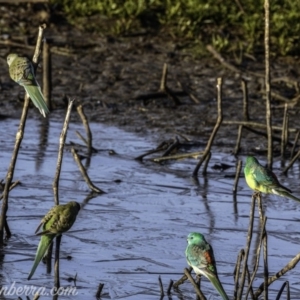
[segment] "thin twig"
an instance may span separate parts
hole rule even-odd
[[[99,283],[98,288],[96,293],[96,297],[97,299],[101,298],[101,295],[104,285],[103,283]]]
[[[241,83],[242,87],[243,95],[243,115],[244,121],[249,121],[249,117],[248,104],[249,103],[248,98],[248,91],[247,84],[246,80],[242,79]]]
[[[285,104],[283,120],[282,130],[281,135],[281,158],[284,158],[286,143],[287,145],[287,136],[286,132],[288,127],[287,120],[288,116],[287,115],[287,104]]]
[[[64,124],[61,132],[59,142],[60,140],[59,147],[58,156],[56,170],[54,179],[53,184],[54,200],[56,205],[60,204],[59,203],[59,194],[58,196],[59,181],[62,163],[63,155],[63,151],[67,134],[68,126],[69,122],[74,99],[69,99],[69,102],[67,112],[65,118]]]
[[[193,177],[197,177],[199,169],[211,150],[211,147],[218,130],[221,124],[223,119],[222,110],[222,78],[218,78],[217,81],[217,107],[218,115],[216,123],[211,135],[208,141],[203,155],[196,166],[194,170],[192,175]]]
[[[242,166],[242,161],[240,160],[239,159],[237,164],[236,171],[235,179],[233,187],[233,193],[236,194],[237,192],[237,188],[239,179]]]
[[[255,197],[253,194],[252,199],[250,213],[249,225],[248,230],[247,241],[245,251],[243,266],[242,275],[241,273],[240,285],[237,294],[237,299],[242,299],[243,291],[245,282],[246,274],[246,268],[249,254],[253,231],[254,212],[255,210]]]
[[[295,136],[294,142],[293,145],[291,152],[290,158],[291,160],[294,155],[296,146],[297,146],[297,143],[299,138],[300,130],[298,130]]]
[[[174,283],[172,279],[171,278],[167,291],[167,295],[170,296],[171,294],[171,290],[173,286],[173,282]]]
[[[199,287],[189,272],[187,268],[184,269],[184,274],[185,274],[192,284],[196,292],[196,293],[201,300],[206,300],[206,298],[203,294],[199,288]]]
[[[90,156],[91,155],[92,147],[92,132],[91,132],[88,120],[83,110],[83,108],[81,104],[76,107],[76,108],[79,115],[84,126],[86,132],[87,138],[88,155]]]
[[[300,149],[299,149],[295,156],[293,158],[288,165],[283,171],[283,174],[286,174],[288,170],[292,167],[295,162],[300,156]]]
[[[185,274],[180,278],[180,279],[173,284],[174,289],[175,288],[178,288],[178,286],[184,283],[188,278]],[[191,267],[190,268],[189,266],[188,271],[190,274],[193,269],[192,267]]]
[[[18,180],[14,182],[10,185],[9,190],[10,191],[20,183],[20,181]],[[0,199],[1,201],[3,197],[3,193],[0,197]]]
[[[210,151],[206,157],[205,162],[202,173],[204,176],[207,174],[207,168],[211,157],[211,153]]]
[[[82,164],[80,159],[77,153],[76,152],[76,151],[72,146],[71,150],[73,157],[77,164],[79,168],[84,179],[88,185],[91,190],[97,193],[101,193],[99,194],[106,193],[100,189],[93,184],[88,175],[86,170]]]
[[[153,158],[152,160],[155,162],[159,162],[167,160],[178,159],[190,158],[191,157],[196,158],[204,153],[204,151],[196,151],[198,152],[187,153],[183,153],[172,155],[171,155],[164,157]]]
[[[264,226],[263,231],[264,231],[263,244],[263,252],[264,270],[264,299],[268,299],[268,278],[269,274],[268,265],[268,257],[267,236],[268,238],[267,232]]]
[[[240,149],[241,138],[242,136],[243,125],[240,125],[238,128],[238,134],[235,148],[233,152],[234,155],[237,155]]]
[[[54,272],[54,287],[58,290],[60,287],[59,267],[59,261],[60,245],[62,236],[60,235],[56,237],[56,244],[55,255]]]
[[[162,282],[161,277],[160,275],[158,278],[160,290],[160,296],[163,297],[164,297],[164,291]]]
[[[266,104],[266,122],[267,128],[268,144],[268,148],[267,165],[270,170],[272,170],[273,158],[273,152],[272,129],[272,124],[271,101],[271,87],[270,80],[271,82],[270,67],[270,29],[269,0],[265,0],[264,2],[265,16],[265,32],[264,30],[265,35],[264,39],[265,53],[265,82]]]
[[[285,281],[282,286],[278,293],[276,299],[274,300],[280,300],[281,295],[287,285],[287,294],[286,299],[289,300],[290,300],[290,290],[289,281]]]
[[[298,263],[300,260],[300,251],[286,266],[274,275],[268,278],[268,286],[285,274],[287,272],[294,268]],[[254,295],[256,299],[263,292],[264,288],[264,282],[263,282],[256,291]]]
[[[9,238],[11,235],[8,225],[6,216],[8,209],[8,203],[9,189],[11,185],[13,178],[16,163],[18,154],[23,137],[25,128],[30,98],[27,93],[25,93],[24,104],[19,126],[18,131],[16,137],[14,148],[9,167],[7,172],[5,185],[3,193],[3,197],[1,213],[0,224],[0,245],[3,245],[4,229],[6,230],[6,238]],[[39,30],[35,50],[32,61],[34,68],[36,68],[38,61],[44,29],[47,27],[44,23],[43,25],[39,26]]]
[[[50,52],[49,45],[46,39],[44,39],[43,50],[43,94],[46,101],[46,103],[50,111],[52,110],[51,93],[51,56]]]
[[[240,273],[241,263],[244,257],[245,253],[244,249],[241,249],[238,255],[237,260],[235,267],[234,274],[234,280],[235,284],[234,289],[234,299],[237,299],[237,294],[239,287],[239,283]]]

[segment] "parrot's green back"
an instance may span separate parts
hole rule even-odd
[[[245,178],[247,183],[250,188],[257,192],[261,192],[267,194],[273,194],[281,196],[290,198],[297,201],[300,201],[300,199],[292,195],[289,189],[280,184],[276,176],[272,171],[265,167],[259,164],[258,160],[252,156],[247,156],[246,163],[244,169]]]
[[[206,242],[205,238],[202,234],[193,232],[188,235],[188,245],[185,252],[188,264],[194,269],[195,273],[199,275],[203,275],[208,278],[223,299],[224,300],[229,300],[229,299],[218,277],[216,265],[213,250],[210,244]]]
[[[45,117],[49,110],[45,101],[44,97],[42,93],[39,85],[35,78],[34,74],[34,70],[32,64],[28,58],[24,57],[20,57],[16,54],[8,54],[7,61],[9,66],[9,70],[10,76],[14,81],[23,86],[34,104],[40,111],[41,114]]]
[[[36,235],[41,235],[41,239],[37,250],[35,259],[34,264],[28,278],[29,281],[34,273],[39,263],[45,254],[51,243],[55,237],[62,234],[70,229],[74,223],[76,219],[78,213],[80,209],[80,205],[75,201],[71,201],[64,205],[57,205],[51,208],[41,221],[41,222],[36,231]],[[39,234],[38,231],[42,225],[42,230]]]

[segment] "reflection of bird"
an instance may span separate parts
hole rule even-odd
[[[246,164],[244,169],[245,177],[247,183],[249,187],[255,191],[264,193],[269,194],[273,194],[293,199],[293,200],[300,201],[300,199],[292,195],[289,189],[280,184],[275,174],[270,170],[266,168],[259,164],[258,160],[252,156],[248,156],[246,160]]]
[[[42,236],[36,253],[34,264],[28,277],[28,280],[30,280],[34,273],[39,263],[45,254],[48,249],[54,238],[69,230],[72,226],[76,219],[78,213],[80,209],[80,204],[74,201],[71,201],[64,205],[57,205],[50,209],[50,211],[45,215],[37,229],[35,233]],[[43,232],[37,233],[43,224]]]
[[[223,288],[218,276],[212,247],[207,242],[202,234],[193,232],[188,235],[187,239],[188,245],[185,252],[188,264],[191,266],[197,275],[203,275],[209,279],[224,300],[229,300],[227,295]]]
[[[45,117],[49,110],[47,106],[39,85],[35,79],[33,65],[27,57],[20,57],[16,54],[9,54],[7,58],[7,62],[9,66],[9,70],[10,76],[13,80],[25,88],[25,89],[35,106],[39,109],[41,114]]]

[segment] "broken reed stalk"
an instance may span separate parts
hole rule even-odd
[[[34,296],[32,300],[38,300],[40,297],[39,293],[37,292]]]
[[[248,121],[249,119],[248,102],[249,104],[248,97],[248,91],[247,84],[246,80],[242,79],[241,83],[243,95],[243,115],[244,121]]]
[[[100,194],[105,193],[105,192],[100,189],[93,184],[88,175],[86,170],[82,164],[80,159],[77,153],[76,152],[76,151],[72,146],[71,150],[73,157],[77,164],[84,179],[91,190],[95,192]]]
[[[167,149],[162,155],[162,157],[165,157],[169,155],[176,147],[180,145],[180,143],[178,137],[176,136],[174,141]]]
[[[287,145],[287,135],[286,133],[288,125],[287,122],[287,102],[285,105],[284,111],[283,122],[281,136],[281,158],[284,158],[286,143]]]
[[[273,154],[272,130],[272,125],[271,102],[271,87],[270,83],[271,79],[270,72],[270,17],[269,0],[264,0],[265,18],[264,42],[265,50],[265,82],[266,104],[266,122],[267,128],[268,146],[267,165],[270,170],[272,170]]]
[[[296,146],[297,146],[297,143],[299,138],[300,130],[298,130],[295,136],[294,142],[293,145],[291,152],[290,158],[291,160],[294,155]]]
[[[178,288],[178,286],[184,283],[188,278],[185,274],[180,278],[180,279],[173,284],[173,288]],[[193,269],[192,268],[192,267],[190,267],[189,266],[188,271],[190,274]]]
[[[295,162],[300,156],[300,149],[299,149],[295,156],[293,158],[288,165],[283,171],[283,174],[286,174],[288,170],[292,167]]]
[[[287,282],[284,282],[279,291],[277,295],[276,300],[279,300],[286,286],[287,286],[287,290],[286,288],[287,293],[286,298],[288,300],[290,300],[290,292],[289,281],[285,281]]]
[[[264,299],[268,299],[268,278],[269,274],[268,267],[268,256],[267,237],[268,237],[266,229],[264,227],[263,232],[264,230],[263,245],[263,252],[264,270]]]
[[[235,148],[233,152],[234,155],[237,155],[240,149],[240,145],[242,136],[243,125],[239,125],[238,130],[238,132],[236,144]]]
[[[76,108],[79,115],[84,126],[86,133],[87,139],[86,143],[87,141],[88,152],[88,156],[90,156],[92,151],[92,132],[91,132],[88,120],[83,110],[83,108],[81,104],[76,107]]]
[[[180,100],[177,97],[168,87],[167,84],[168,66],[166,63],[164,63],[162,75],[160,86],[160,91],[165,93],[166,94],[168,98],[172,100],[176,106],[181,104]]]
[[[164,297],[164,291],[162,282],[161,277],[160,275],[158,278],[160,290],[160,296],[163,297]]]
[[[292,269],[297,265],[300,260],[300,251],[286,266],[274,275],[268,278],[268,286],[271,284],[286,273],[287,272]],[[264,290],[264,285],[265,283],[263,282],[256,291],[254,295],[255,299],[257,299],[261,294]]]
[[[223,82],[221,77],[220,77],[218,78],[217,79],[217,109],[218,115],[216,123],[211,135],[209,139],[203,155],[196,166],[194,170],[192,175],[193,177],[197,177],[199,169],[211,150],[211,147],[218,130],[221,124],[223,119],[222,110],[222,82]]]
[[[252,290],[252,284],[254,280],[259,266],[259,262],[261,249],[261,244],[262,246],[265,231],[265,227],[267,219],[264,215],[263,222],[260,235],[258,246],[256,252],[256,259],[252,274],[245,297],[246,300],[248,299],[248,295],[250,291],[251,288]]]
[[[9,190],[10,191],[20,183],[20,181],[18,180],[14,182],[10,185]],[[0,197],[0,199],[1,201],[3,197],[3,193]]]
[[[29,104],[30,98],[25,92],[24,104],[22,113],[17,133],[13,152],[9,167],[7,172],[5,185],[3,193],[3,197],[1,213],[0,224],[0,245],[3,245],[4,231],[4,227],[5,229],[7,238],[11,237],[11,233],[8,226],[6,215],[8,208],[8,203],[9,189],[11,185],[13,178],[16,163],[18,154],[23,137],[25,128],[28,111]],[[35,50],[32,61],[33,62],[34,70],[36,69],[38,62],[43,35],[44,30],[47,26],[44,24],[39,27],[37,40]]]
[[[192,157],[196,158],[204,153],[204,151],[198,151],[196,152],[187,153],[183,153],[172,155],[167,156],[165,157],[161,157],[153,158],[152,160],[155,162],[159,162],[167,160],[188,158]],[[147,156],[149,154],[148,152]],[[157,152],[156,150],[155,152]]]
[[[237,121],[233,120],[229,121],[230,120],[224,120],[223,123],[225,125],[242,125],[246,127],[256,127],[261,129],[265,129],[268,127],[266,126],[268,125],[255,122],[249,121]],[[282,130],[282,126],[275,126],[275,125],[271,127],[273,131],[274,130],[278,130],[280,131]],[[299,130],[296,128],[292,128],[288,129],[289,133],[297,132]]]
[[[101,298],[101,295],[104,285],[103,283],[99,283],[97,291],[95,296],[96,296],[97,299]]]
[[[207,173],[207,169],[211,156],[211,152],[209,152],[205,160],[205,162],[202,173],[204,177]]]
[[[254,214],[255,208],[255,199],[256,199],[255,195],[252,195],[252,199],[250,213],[249,223],[247,239],[243,264],[243,270],[242,270],[240,282],[239,287],[237,294],[237,299],[242,299],[243,291],[245,282],[247,265],[251,242],[252,239],[253,229]]]
[[[69,102],[66,115],[62,130],[60,136],[59,143],[59,147],[57,163],[55,175],[53,183],[53,185],[54,201],[56,205],[59,205],[59,194],[58,196],[59,181],[62,163],[63,156],[63,152],[69,123],[71,112],[74,101],[74,99],[69,99]]]
[[[242,166],[242,161],[240,160],[239,159],[237,164],[236,171],[236,172],[234,184],[233,188],[233,192],[236,196],[237,190],[237,188],[239,179]]]
[[[245,253],[244,249],[241,249],[238,255],[237,260],[235,267],[234,274],[234,284],[235,282],[234,289],[234,299],[237,299],[237,294],[239,286],[239,280],[240,274],[241,262],[245,254]]]
[[[52,110],[51,95],[51,56],[50,52],[49,45],[46,39],[44,39],[43,50],[43,94],[47,105],[50,111]]]
[[[185,274],[192,284],[198,297],[201,299],[199,300],[206,300],[206,298],[201,291],[199,287],[191,275],[187,268],[184,269],[184,274]]]
[[[249,269],[247,264],[247,268],[246,272],[247,272],[248,285],[249,287],[250,281],[250,274]],[[253,300],[254,298],[254,294],[252,286],[250,286],[250,293]]]
[[[170,296],[171,294],[171,290],[173,286],[173,282],[174,283],[172,279],[171,278],[167,291],[167,295]]]

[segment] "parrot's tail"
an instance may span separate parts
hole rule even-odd
[[[49,110],[46,103],[43,95],[39,86],[37,85],[24,85],[24,87],[26,91],[31,99],[34,105],[39,109],[41,114],[45,117],[48,112],[49,114]]]

